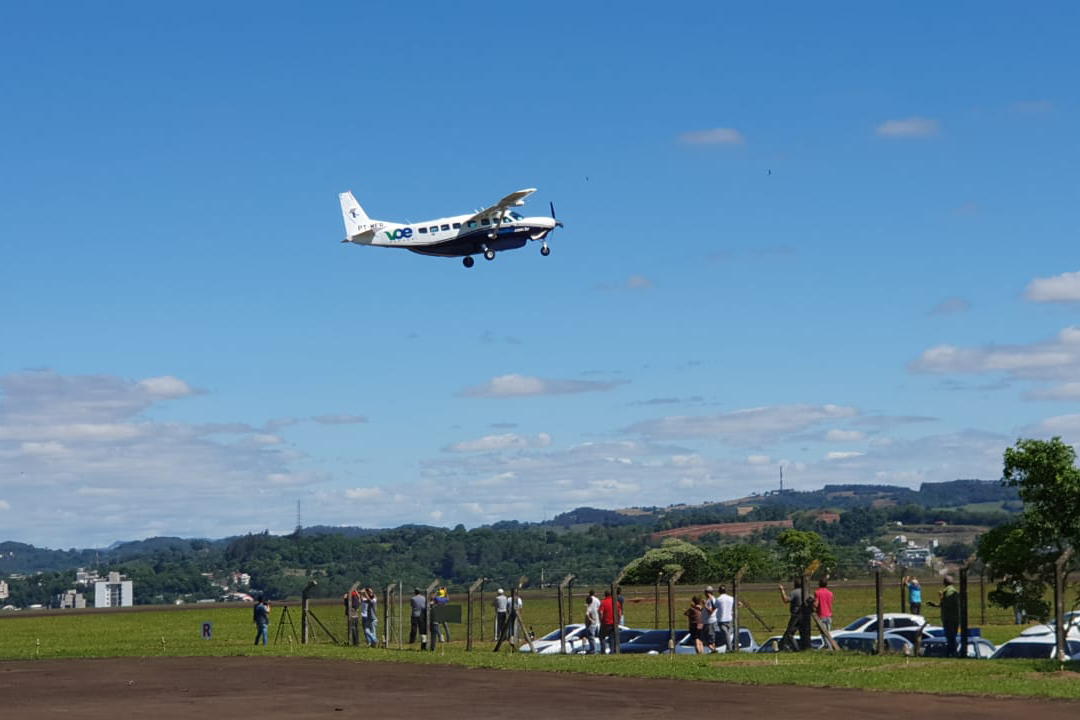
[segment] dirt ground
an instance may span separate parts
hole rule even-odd
[[[726,717],[755,717],[784,714],[804,719],[949,717],[1014,718],[1027,715],[1045,720],[1080,717],[1080,704],[1060,701],[1010,700],[787,687],[760,687],[684,681],[652,680],[538,672],[475,670],[444,666],[304,659],[240,657],[234,658],[192,658],[69,660],[0,663],[0,710],[5,718],[32,720],[45,718],[185,720],[198,717],[248,717],[263,720],[360,717],[393,718],[489,718],[496,714],[519,718],[581,717],[650,718],[720,712]]]

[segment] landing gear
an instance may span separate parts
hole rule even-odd
[[[467,268],[471,268],[474,264],[474,259],[470,256],[465,256],[463,259],[463,265]]]
[[[550,253],[550,248],[546,242],[542,246],[540,251],[542,256],[548,256]]]
[[[484,252],[484,257],[490,261],[494,259],[496,254],[494,250],[486,249]]]

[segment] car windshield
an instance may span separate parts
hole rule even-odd
[[[853,622],[844,628],[845,631],[854,631],[859,629],[868,622],[872,618],[869,616],[865,616]]]
[[[539,639],[541,640],[558,640],[560,637],[560,630],[556,629],[550,633]],[[578,629],[578,626],[568,625],[565,629],[567,638],[571,636],[574,630]]]

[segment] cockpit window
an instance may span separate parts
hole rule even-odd
[[[520,220],[524,219],[523,216],[516,212],[511,211],[510,216],[515,220]]]

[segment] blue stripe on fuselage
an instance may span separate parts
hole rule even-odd
[[[478,228],[462,235],[431,245],[408,247],[407,249],[419,254],[450,257],[481,254],[484,246],[497,252],[521,248],[525,245],[534,233],[550,230],[539,226],[516,225],[499,227],[498,237],[493,239],[488,237],[491,228]]]

